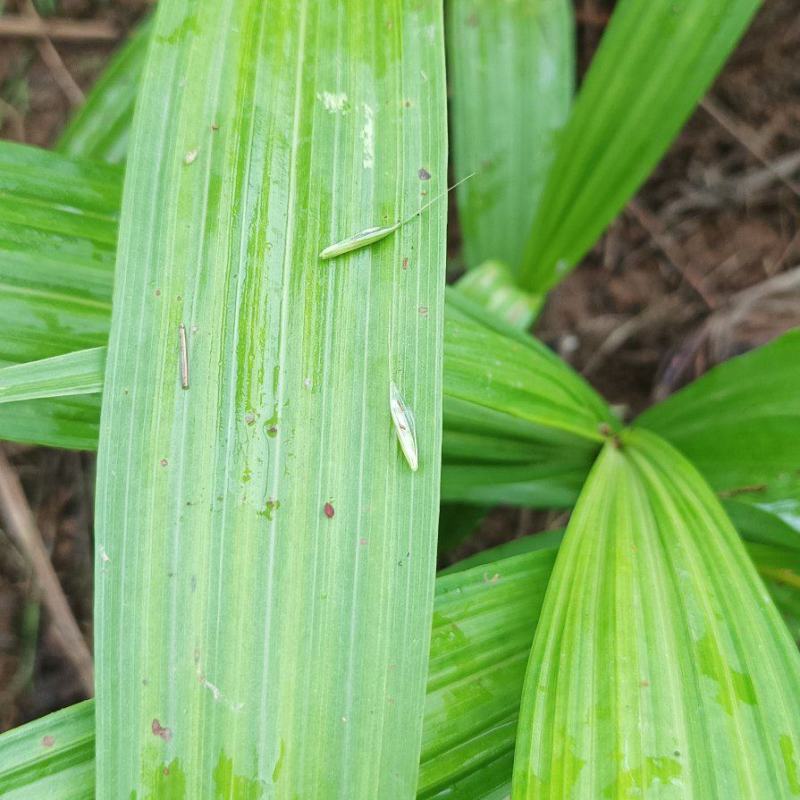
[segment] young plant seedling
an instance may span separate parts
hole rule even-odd
[[[474,172],[466,176],[426,203],[418,210],[405,219],[388,226],[376,226],[368,228],[356,234],[338,242],[330,245],[320,252],[319,257],[324,260],[336,257],[370,245],[385,238],[424,212],[428,208],[458,186],[475,175]]]

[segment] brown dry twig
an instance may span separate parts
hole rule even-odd
[[[120,33],[111,23],[101,20],[79,20],[52,18],[44,19],[38,16],[5,14],[0,16],[0,38],[38,38],[45,37],[51,40],[75,42],[113,42],[119,39]]]
[[[785,175],[776,170],[770,158],[766,155],[756,134],[748,125],[741,121],[736,119],[719,105],[711,96],[707,96],[701,101],[700,105],[710,116],[754,157],[768,169],[772,171],[777,179],[792,191],[796,196],[800,197],[800,186]]]
[[[631,200],[626,209],[650,236],[653,241],[665,256],[671,265],[695,291],[708,307],[713,310],[716,304],[713,298],[708,295],[704,288],[701,280],[696,276],[690,268],[682,266],[683,257],[678,248],[659,220],[635,200]]]
[[[36,38],[36,46],[40,56],[48,68],[57,84],[73,107],[83,105],[85,98],[83,92],[67,68],[63,60],[50,39],[46,34]],[[37,20],[43,22],[32,0],[24,0],[24,6],[26,13],[31,20]]]
[[[41,591],[41,598],[52,618],[54,630],[66,656],[75,667],[87,696],[93,695],[93,663],[91,654],[68,603],[39,532],[32,512],[17,476],[3,452],[0,448],[0,515],[5,525],[6,531],[30,563]]]

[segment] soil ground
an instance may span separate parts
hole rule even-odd
[[[750,31],[658,169],[585,260],[552,294],[537,327],[538,335],[578,369],[611,401],[631,416],[720,361],[751,348],[800,323],[800,17],[796,0],[766,0]],[[83,698],[78,680],[61,653],[24,561],[0,529],[0,731]],[[4,448],[19,474],[75,616],[88,641],[92,639],[92,456],[17,445]],[[30,38],[0,36],[0,137],[47,147],[53,143],[70,114],[70,80],[86,91],[116,47],[115,42],[55,41],[61,67]],[[121,39],[150,5],[142,0],[36,0],[38,13],[83,23],[97,20],[112,23]],[[557,516],[503,508],[494,511],[458,554],[465,554],[528,532],[563,523]],[[580,65],[585,69],[599,40],[611,4],[593,0],[576,0]],[[0,2],[5,14],[30,13],[29,0]]]

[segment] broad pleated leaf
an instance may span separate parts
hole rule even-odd
[[[533,295],[518,288],[512,273],[504,263],[492,259],[466,272],[456,283],[458,290],[512,326],[521,330],[527,330],[531,326],[541,307],[544,299],[543,295]]]
[[[586,253],[651,172],[735,46],[761,1],[751,0],[619,0],[565,128],[558,138],[558,147],[525,248],[519,283],[530,291],[543,292],[559,281]]]
[[[659,433],[687,456],[701,471],[714,488],[730,492],[752,492],[756,497],[775,483],[777,488],[799,474],[800,454],[800,330],[794,330],[766,345],[715,367],[695,382],[648,410],[638,418],[637,424]]]
[[[71,120],[60,137],[56,149],[66,155],[84,157],[113,164],[122,164],[127,156],[128,143],[134,108],[151,34],[152,24],[149,20],[140,25],[131,37],[114,56],[87,96],[85,103]]]
[[[448,500],[474,503],[521,502],[544,506],[571,505],[605,436],[618,424],[600,397],[574,371],[538,341],[507,324],[455,290],[448,289],[445,331],[444,442],[443,451],[444,465],[442,496]]]
[[[460,228],[468,268],[473,268],[492,258],[517,270],[553,156],[556,138],[567,117],[573,92],[575,68],[572,3],[568,0],[449,0],[448,5],[447,45],[454,166],[457,179],[476,171],[476,176],[457,189]]]
[[[99,347],[79,351],[36,361],[0,368],[0,404],[18,401],[68,396],[99,394],[101,391],[105,368],[106,347]]]
[[[418,798],[481,798],[494,796],[492,791],[507,789],[513,756],[515,726],[523,677],[532,637],[557,549],[552,547],[479,566],[438,578],[433,627]]]
[[[34,148],[0,142],[0,348],[0,364],[7,365],[36,360],[106,343],[110,316],[110,297],[117,229],[121,171],[115,168],[63,157]],[[0,438],[74,448],[90,448],[96,444],[100,400],[94,396],[74,399],[28,401],[0,406]]]
[[[551,542],[548,547],[476,566],[436,580],[430,667],[424,716],[422,766],[418,794],[420,798],[443,796],[462,798],[486,796],[475,792],[475,787],[509,786],[516,717],[527,655],[549,575],[555,558],[557,544]],[[0,794],[13,800],[80,800],[94,798],[94,700],[61,711],[0,736]]]
[[[317,256],[324,246],[372,224],[394,221],[446,186],[444,55],[441,10],[436,3],[342,3],[167,0],[160,3],[137,108],[126,177],[101,428],[97,496],[97,666],[98,796],[111,798],[183,791],[188,796],[410,797],[416,786],[432,600],[439,482],[445,207],[439,204],[379,244],[323,264]],[[400,452],[389,412],[389,381],[395,380],[416,417],[419,470],[413,474]],[[188,388],[182,388],[179,325],[187,330]]]
[[[570,521],[547,592],[526,675],[514,768],[514,798],[586,798],[648,796],[683,798],[790,797],[800,794],[800,656],[724,511],[697,471],[674,449],[651,433],[635,431],[623,435],[621,450],[609,444],[601,454]]]
[[[94,760],[95,740],[94,700],[89,700],[51,714],[3,734],[0,738],[0,796],[5,800],[94,800],[95,766]]]

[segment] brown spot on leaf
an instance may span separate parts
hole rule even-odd
[[[419,169],[418,175],[420,179],[426,181],[431,179],[431,175],[424,167]]]
[[[402,263],[402,267],[404,270],[408,269],[409,264],[409,260],[407,257],[403,259]]]
[[[165,742],[169,742],[172,737],[172,731],[168,727],[162,726],[158,719],[154,718],[151,725],[151,730],[154,735],[162,738]]]
[[[419,314],[424,317],[428,315],[428,307],[424,306],[420,306],[419,309]]]
[[[160,463],[161,466],[164,467],[168,465],[168,461],[166,458],[162,458],[159,463]]]
[[[247,425],[251,425],[255,423],[256,417],[253,412],[249,412],[245,414],[244,420]]]
[[[334,506],[329,502],[325,502],[323,509],[325,516],[329,519],[333,518],[335,514]]]
[[[50,735],[45,735],[41,741],[42,746],[49,748],[53,746],[55,742],[54,736]]]

